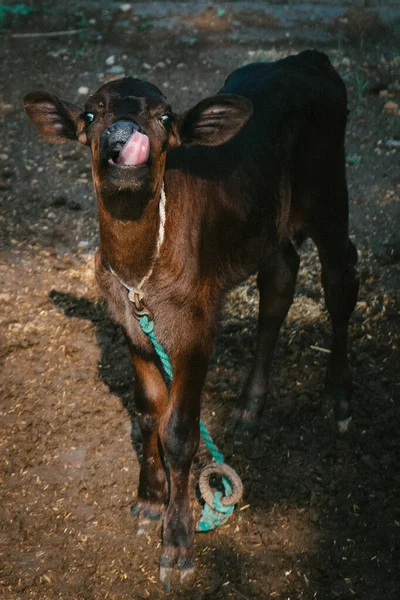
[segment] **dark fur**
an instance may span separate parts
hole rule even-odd
[[[97,113],[94,123],[86,127],[79,109],[45,92],[34,92],[25,98],[27,112],[43,135],[52,142],[77,138],[92,148],[94,181],[99,210],[100,246],[96,261],[96,276],[112,313],[126,333],[135,369],[135,400],[143,436],[144,454],[135,511],[157,517],[168,503],[164,518],[162,568],[181,560],[186,568],[191,565],[193,530],[188,488],[190,466],[199,442],[200,397],[224,293],[252,273],[257,273],[260,292],[260,315],[255,363],[244,389],[241,406],[234,414],[239,439],[252,435],[266,399],[271,360],[279,329],[292,301],[299,260],[291,240],[306,230],[319,249],[326,300],[333,324],[333,343],[327,378],[327,388],[336,400],[337,420],[342,421],[350,415],[351,377],[347,362],[347,324],[357,298],[357,283],[354,267],[356,253],[348,238],[348,210],[345,171],[344,136],[347,113],[345,86],[325,55],[311,50],[274,63],[248,65],[230,74],[218,96],[205,100],[183,115],[174,115],[163,94],[150,84],[129,78],[104,85],[86,104],[86,110]],[[132,310],[126,289],[108,266],[126,283],[136,283],[149,271],[154,256],[158,225],[158,202],[163,179],[167,198],[165,239],[152,274],[144,289],[145,304],[154,316],[157,337],[169,354],[175,376],[169,393],[159,363]],[[101,157],[100,136],[110,124],[124,117],[136,121],[150,137],[151,153],[148,165],[137,169],[110,169]],[[170,467],[169,491],[163,463],[164,452]],[[160,114],[171,114],[168,128],[160,126]]]

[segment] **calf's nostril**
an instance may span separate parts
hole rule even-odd
[[[107,128],[104,133],[107,137],[108,143],[112,145],[119,143],[124,144],[132,134],[134,131],[139,129],[138,125],[131,121],[120,120],[114,123]]]

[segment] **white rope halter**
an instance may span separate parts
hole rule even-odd
[[[166,197],[163,183],[160,191],[159,208],[159,226],[156,247],[156,251],[152,261],[151,267],[150,269],[136,286],[129,285],[120,279],[120,278],[109,264],[109,269],[112,274],[115,275],[120,282],[128,291],[128,298],[135,306],[138,311],[143,309],[143,297],[144,297],[142,289],[144,285],[152,275],[155,263],[159,255],[162,244],[164,240],[166,215]]]

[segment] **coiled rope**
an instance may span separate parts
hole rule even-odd
[[[204,467],[200,475],[199,484],[200,492],[205,502],[200,519],[196,527],[196,531],[201,532],[209,531],[225,523],[234,511],[234,506],[240,501],[243,491],[243,486],[240,478],[234,470],[224,463],[224,457],[215,444],[204,422],[200,419],[200,432],[204,442],[215,462]],[[154,321],[149,319],[148,315],[143,315],[139,321],[142,330],[150,339],[156,353],[160,359],[168,379],[172,382],[173,376],[173,370],[168,355],[154,333]],[[224,493],[220,491],[213,491],[210,486],[210,478],[214,475],[222,476],[222,482],[224,489]]]

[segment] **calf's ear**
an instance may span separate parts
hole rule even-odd
[[[223,144],[232,138],[247,122],[251,116],[253,111],[252,103],[247,99],[243,97],[229,94],[219,94],[212,97],[202,100],[194,107],[182,115],[180,123],[179,132],[180,140],[183,145],[197,145],[215,146]]]
[[[80,114],[82,114],[82,110],[77,106],[68,102],[63,101],[54,95],[44,91],[35,91],[26,95],[24,99],[24,107],[29,117],[42,136],[48,141],[52,143],[61,143],[72,140],[86,143],[86,135],[79,132],[83,127],[83,121],[80,128],[78,124]]]

